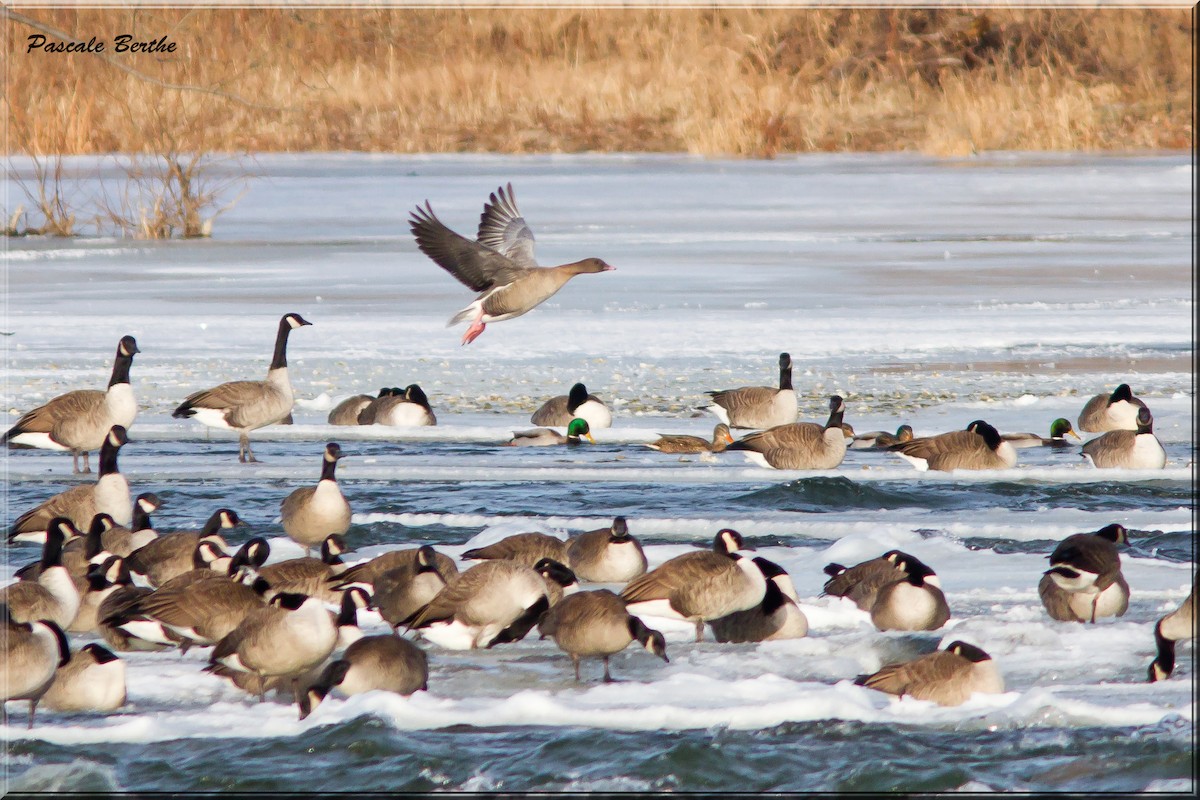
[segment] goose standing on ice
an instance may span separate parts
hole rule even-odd
[[[1122,525],[1113,523],[1091,534],[1074,534],[1061,541],[1049,557],[1050,569],[1043,574],[1038,587],[1039,595],[1048,614],[1054,619],[1062,621],[1095,622],[1099,618],[1124,615],[1128,607],[1130,589],[1121,571],[1118,545],[1128,545],[1128,530]]]
[[[539,267],[534,256],[534,235],[517,209],[511,183],[505,192],[503,186],[491,195],[482,212],[477,239],[473,241],[452,231],[435,216],[428,201],[411,214],[410,227],[420,250],[459,281],[479,294],[475,301],[451,318],[450,325],[468,320],[472,323],[463,337],[462,345],[469,344],[484,332],[487,323],[507,320],[524,314],[552,296],[576,275],[609,271],[615,269],[597,257],[553,267]]]
[[[1085,405],[1077,421],[1080,431],[1100,433],[1117,430],[1136,430],[1139,410],[1147,407],[1142,400],[1134,396],[1129,385],[1122,383],[1109,395],[1101,394],[1093,397]]]
[[[283,528],[288,537],[305,548],[306,555],[330,536],[346,534],[351,520],[351,509],[340,489],[335,474],[337,462],[343,457],[339,444],[328,442],[324,452],[321,477],[317,485],[294,490],[281,502],[281,513]]]
[[[712,399],[712,404],[699,408],[710,411],[731,428],[768,428],[795,422],[798,416],[798,401],[792,385],[792,362],[789,353],[781,353],[779,357],[779,389],[758,386],[706,392]]]
[[[536,425],[559,427],[569,425],[574,418],[581,418],[588,422],[589,428],[611,428],[612,415],[608,407],[595,394],[590,394],[583,383],[577,383],[572,386],[568,395],[559,395],[548,400],[531,416],[531,422]]]
[[[26,413],[0,439],[11,447],[29,447],[72,452],[73,472],[90,473],[89,452],[101,447],[112,427],[118,425],[128,429],[137,415],[137,405],[130,382],[130,370],[134,354],[140,352],[134,337],[126,335],[119,342],[107,391],[78,390],[65,393]],[[79,468],[79,456],[83,455],[83,470]]]
[[[71,655],[66,635],[58,625],[51,621],[42,620],[26,623],[15,622],[4,607],[0,608],[0,700],[3,704],[3,723],[8,724],[7,702],[11,700],[29,700],[28,728],[32,728],[37,704],[50,685],[58,668],[68,663]]]
[[[191,394],[171,413],[174,418],[192,418],[210,427],[235,431],[239,433],[239,462],[245,463],[257,461],[251,449],[248,434],[252,430],[283,421],[290,417],[294,402],[293,390],[288,376],[286,354],[289,332],[295,328],[312,325],[298,314],[288,313],[280,319],[273,356],[266,381],[233,381]]]
[[[576,682],[580,681],[580,662],[583,657],[601,657],[604,665],[604,682],[612,682],[609,664],[610,656],[623,651],[632,641],[638,641],[647,651],[669,663],[664,635],[658,631],[648,628],[641,619],[629,613],[621,597],[608,590],[577,592],[564,598],[541,616],[538,627],[542,639],[550,637],[560,649],[568,654],[573,662]]]

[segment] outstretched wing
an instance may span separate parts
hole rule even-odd
[[[510,258],[497,251],[459,235],[444,225],[433,213],[427,200],[425,208],[417,207],[410,220],[410,227],[420,250],[462,283],[478,293],[498,286],[509,284],[523,273],[524,269]]]
[[[520,266],[530,268],[538,266],[534,254],[535,243],[533,234],[517,207],[512,187],[509,182],[506,195],[504,186],[491,194],[482,214],[477,237],[479,243],[504,255]]]

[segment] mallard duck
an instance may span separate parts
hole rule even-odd
[[[659,434],[660,438],[653,442],[644,444],[644,446],[664,453],[678,454],[716,452],[721,452],[734,441],[728,425],[724,423],[720,423],[714,427],[711,443],[700,437],[688,435],[679,435]]]
[[[1012,433],[1002,434],[1001,438],[1016,448],[1025,448],[1042,446],[1057,447],[1068,446],[1072,443],[1066,441],[1065,436],[1073,436],[1077,440],[1082,441],[1080,436],[1076,433],[1068,420],[1064,418],[1057,418],[1051,424],[1049,437],[1043,437],[1033,433]]]
[[[539,428],[523,431],[515,431],[511,440],[505,445],[522,447],[529,446],[575,445],[581,444],[583,436],[594,445],[595,441],[591,434],[589,425],[585,420],[576,418],[572,420],[568,426],[566,436],[548,428]]]

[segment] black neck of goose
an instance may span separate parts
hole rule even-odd
[[[789,362],[788,366],[780,367],[779,387],[781,391],[793,389],[792,378],[792,368]]]
[[[62,566],[63,536],[57,531],[47,534],[47,538],[43,546],[43,552],[41,562],[41,569],[44,570],[57,566]]]
[[[100,553],[103,549],[102,542],[102,534],[105,529],[104,524],[93,524],[89,529],[84,542],[84,554],[86,559],[90,560]]]
[[[337,627],[352,626],[357,626],[357,606],[350,592],[346,592],[343,596],[339,614],[336,623]]]
[[[120,447],[112,444],[106,437],[100,451],[100,458],[99,473],[100,477],[119,472],[118,465],[118,456]]]
[[[1155,624],[1154,632],[1157,649],[1157,653],[1153,663],[1168,675],[1174,671],[1176,656],[1176,649],[1175,642],[1165,637],[1162,632],[1162,619]]]
[[[132,363],[133,355],[123,355],[119,351],[114,361],[112,373],[108,386],[110,387],[120,384],[128,384],[130,381],[130,370]]]
[[[568,411],[572,413],[579,407],[588,401],[588,394],[586,388],[581,384],[575,384],[570,391],[568,398]]]
[[[222,528],[222,520],[220,512],[215,512],[204,524],[200,532],[201,537],[216,533]]]
[[[337,459],[324,458],[323,462],[321,476],[321,480],[327,480],[336,481],[335,472],[337,464]]]
[[[140,503],[135,502],[133,508],[131,526],[130,530],[135,532],[152,529],[152,525],[149,513],[142,507]]]
[[[836,428],[840,429],[843,423],[844,411],[844,406],[839,405],[838,409],[831,412],[829,419],[825,428],[827,430]]]
[[[291,328],[286,318],[280,321],[275,344],[273,359],[269,368],[273,370],[287,367],[286,353],[288,338]]]
[[[764,598],[762,602],[762,611],[764,615],[769,615],[773,613],[785,604],[786,598],[776,581],[772,580],[767,580]]]

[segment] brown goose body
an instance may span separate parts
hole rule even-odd
[[[1049,615],[1054,619],[1062,621],[1094,622],[1099,618],[1124,615],[1128,607],[1130,587],[1122,575],[1118,545],[1128,543],[1128,532],[1122,525],[1112,524],[1090,534],[1072,534],[1059,543],[1048,558],[1051,565],[1039,582],[1039,595]]]
[[[57,518],[49,523],[38,576],[34,581],[18,581],[0,589],[0,605],[5,606],[10,619],[16,623],[31,623],[40,620],[50,621],[64,631],[74,619],[80,607],[81,597],[79,590],[71,576],[63,565],[63,546],[66,539],[75,529],[66,518]]]
[[[1139,410],[1146,407],[1142,400],[1134,396],[1128,384],[1121,384],[1110,394],[1100,394],[1091,398],[1085,405],[1077,420],[1080,431],[1098,433],[1120,430],[1136,430]]]
[[[340,536],[333,533],[322,542],[321,558],[305,557],[290,559],[256,569],[258,577],[266,581],[270,588],[267,594],[268,598],[279,593],[293,593],[316,597],[327,603],[341,604],[343,590],[335,589],[332,580],[341,574],[344,565],[340,557],[345,550],[345,545]]]
[[[791,423],[773,427],[761,432],[751,434],[729,445],[726,449],[746,452],[748,458],[761,465],[777,469],[802,469],[811,470],[836,468],[844,459],[847,447],[845,434],[841,426],[846,404],[840,396],[835,395],[830,398],[831,415],[824,426],[813,423]]]
[[[108,390],[78,390],[65,393],[26,413],[0,439],[11,447],[34,447],[43,449],[66,450],[72,452],[74,473],[90,473],[89,451],[100,449],[112,426],[130,427],[136,417],[137,405],[129,380],[129,372],[134,354],[140,352],[133,336],[123,336],[118,345]],[[82,454],[84,463],[83,470],[79,466],[79,458]]]
[[[779,357],[779,388],[756,386],[706,392],[712,399],[711,405],[699,407],[713,413],[722,422],[733,428],[748,428],[765,429],[795,422],[798,415],[798,401],[792,385],[792,363],[789,353],[781,353]]]
[[[755,561],[767,579],[766,588],[762,602],[758,606],[709,621],[717,642],[740,643],[801,638],[807,635],[809,626],[807,618],[799,607],[794,587],[789,576],[783,568],[763,558],[756,558]]]
[[[832,562],[824,568],[825,573],[830,576],[823,589],[824,593],[831,596],[844,597],[853,601],[861,610],[869,612],[874,604],[879,590],[888,584],[904,578],[906,574],[902,568],[897,566],[895,556],[908,556],[898,551],[891,552],[848,568]]]
[[[1153,432],[1153,419],[1149,409],[1141,408],[1137,411],[1136,430],[1112,430],[1086,442],[1082,448],[1082,454],[1097,468],[1151,469],[1163,469],[1167,462],[1165,451]]]
[[[912,556],[897,556],[893,560],[905,573],[902,579],[886,584],[879,589],[870,611],[872,621],[878,630],[885,631],[891,630],[914,631],[939,629],[950,619],[951,613],[946,598],[940,587],[940,582],[933,570]]]
[[[583,533],[569,539],[566,544],[566,562],[580,580],[595,583],[626,583],[646,573],[648,564],[641,543],[629,533],[626,521],[623,517],[617,517],[609,527]]]
[[[490,545],[465,551],[462,555],[463,560],[487,560],[506,559],[526,566],[532,567],[543,558],[549,558],[562,563],[568,563],[567,543],[555,537],[538,532],[531,532],[512,535]]]
[[[418,568],[418,555],[421,548],[405,548],[386,552],[368,561],[348,567],[338,575],[330,578],[336,588],[343,588],[351,584],[358,584],[371,589],[378,578],[388,571],[403,568],[415,575]],[[435,555],[437,570],[447,581],[459,573],[457,566],[452,558],[438,551]]]
[[[1155,626],[1156,655],[1148,670],[1148,677],[1151,682],[1165,680],[1174,672],[1176,642],[1194,640],[1196,635],[1196,580],[1194,575],[1191,592],[1178,608],[1159,619]]]
[[[328,424],[339,426],[359,426],[359,414],[377,398],[367,395],[355,395],[342,401],[331,410],[327,418]]]
[[[928,700],[944,706],[957,706],[967,701],[973,693],[999,694],[1004,692],[1004,682],[993,660],[979,648],[955,641],[944,650],[922,656],[909,662],[886,666],[872,675],[860,677],[856,682],[869,688],[895,695],[906,695],[922,700]]]
[[[101,533],[101,543],[104,550],[118,556],[127,557],[135,550],[147,544],[158,536],[152,525],[149,515],[161,507],[161,502],[157,496],[151,493],[142,493],[136,498],[133,505],[132,520],[128,527],[115,525]]]
[[[625,649],[632,641],[639,641],[648,651],[668,661],[664,638],[660,632],[647,628],[641,620],[627,611],[625,603],[619,596],[608,590],[577,592],[565,597],[546,612],[537,625],[542,638],[551,637],[556,645],[570,656],[574,666],[576,681],[580,680],[580,660],[585,657],[598,657],[604,660],[604,681],[611,681],[609,658]]]
[[[351,509],[342,492],[336,478],[336,466],[342,455],[339,445],[330,442],[325,448],[323,456],[321,478],[315,486],[302,487],[291,492],[281,503],[281,516],[283,528],[288,537],[305,548],[306,552],[319,545],[332,535],[340,536],[348,530],[351,522]]]
[[[1004,441],[994,427],[981,420],[975,420],[966,429],[928,437],[918,438],[888,447],[920,470],[950,471],[959,469],[972,470],[1005,469],[1013,467],[1017,459],[1016,451],[1010,443]]]
[[[161,586],[174,577],[195,569],[195,555],[197,547],[203,540],[209,542],[222,551],[228,550],[226,542],[218,531],[232,527],[240,522],[235,513],[227,509],[220,509],[212,515],[200,531],[179,531],[161,535],[129,555],[127,563],[132,573],[143,575],[155,587]]]
[[[73,653],[69,661],[58,669],[42,700],[44,706],[53,710],[68,712],[91,711],[112,711],[124,705],[126,700],[126,682],[124,662],[107,649],[91,642]]]
[[[422,630],[423,635],[438,644],[453,649],[470,649],[490,647],[499,641],[511,641],[524,635],[542,613],[550,607],[549,590],[545,578],[530,567],[503,559],[483,562],[470,568],[453,579],[412,620],[409,628]],[[515,626],[521,629],[520,636],[508,637],[504,634]]]
[[[584,384],[577,383],[572,386],[569,394],[554,397],[544,403],[531,417],[531,422],[536,425],[566,427],[576,418],[584,419],[591,428],[610,428],[612,417],[610,408],[598,397],[588,392]]]
[[[373,602],[383,619],[396,629],[411,622],[417,613],[433,600],[448,582],[438,568],[437,555],[431,546],[419,548],[414,566],[406,565],[387,570],[374,580]]]
[[[7,702],[11,700],[29,700],[28,728],[32,728],[37,704],[49,687],[57,669],[68,662],[71,654],[65,633],[54,623],[43,620],[26,623],[17,622],[8,617],[0,618],[0,701],[4,706],[4,722],[7,723]]]
[[[503,187],[491,195],[482,215],[477,240],[471,240],[452,231],[435,216],[429,203],[412,213],[410,227],[420,250],[459,281],[479,294],[474,302],[451,319],[450,324],[472,319],[472,325],[464,336],[463,345],[468,344],[482,333],[487,323],[510,319],[526,313],[556,293],[573,277],[580,274],[608,271],[614,269],[600,259],[592,258],[555,267],[539,267],[534,257],[534,236],[517,208],[510,183],[506,193]]]
[[[275,597],[269,605],[261,606],[248,613],[232,631],[218,642],[209,661],[239,671],[256,673],[261,679],[273,676],[296,676],[318,665],[332,653],[338,641],[338,632],[334,617],[318,599],[297,595],[282,594]]]

